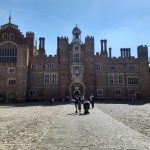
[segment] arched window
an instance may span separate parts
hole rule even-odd
[[[14,33],[10,33],[9,36],[9,40],[15,40],[15,34]]]
[[[5,43],[7,44],[3,44],[1,47],[0,45],[0,63],[16,63],[17,59],[17,47],[14,45],[10,43]]]
[[[4,40],[8,40],[8,34],[7,33],[3,33],[2,38]]]

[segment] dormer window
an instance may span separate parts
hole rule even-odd
[[[3,33],[2,39],[4,40],[8,40],[8,34],[7,33]]]

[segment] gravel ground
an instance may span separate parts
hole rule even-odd
[[[108,114],[118,121],[121,122],[127,126],[128,126],[133,129],[148,137],[150,137],[150,104],[137,105],[121,104],[100,104],[96,106],[104,112]]]
[[[140,105],[118,104],[101,104],[103,103],[95,104],[95,109],[90,109],[90,114],[86,115],[79,115],[74,113],[75,109],[73,104],[59,105],[52,106],[48,106],[48,104],[40,104],[34,103],[30,105],[23,104],[16,106],[0,106],[0,150],[150,150],[150,104]]]
[[[34,143],[36,143],[44,136],[46,132],[52,124],[54,119],[57,115],[61,107],[53,106],[55,107],[37,106],[28,106],[22,107],[22,104],[21,107],[14,107],[6,106],[0,107],[0,150],[9,150],[7,149],[16,150],[28,150],[30,146]]]

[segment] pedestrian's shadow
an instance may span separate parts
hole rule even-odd
[[[88,115],[91,113],[82,113],[78,116]]]
[[[89,115],[89,112],[88,114],[82,113],[81,114],[75,113],[70,113],[66,115],[68,115],[76,116],[76,115],[80,116]]]
[[[78,113],[70,113],[66,115],[70,115],[74,116],[78,115]]]

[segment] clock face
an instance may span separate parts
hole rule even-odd
[[[75,50],[79,50],[79,46],[77,44],[74,48]]]

